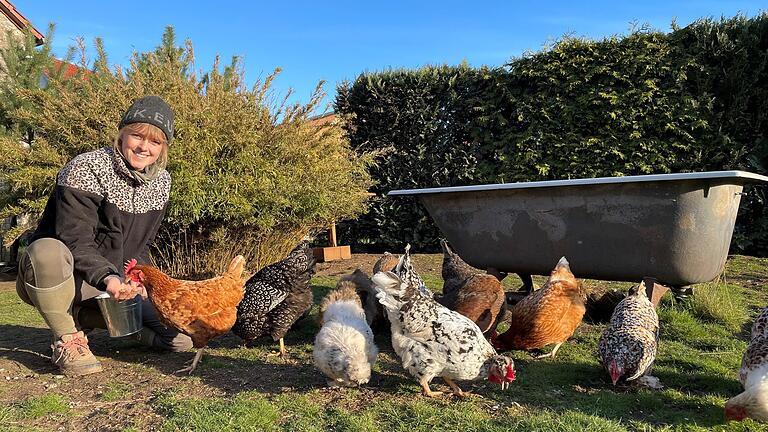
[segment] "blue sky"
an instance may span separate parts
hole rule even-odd
[[[715,1],[560,1],[408,1],[392,0],[382,3],[359,1],[191,1],[29,0],[11,0],[17,9],[44,34],[50,21],[57,25],[53,39],[55,54],[62,56],[79,35],[92,47],[94,37],[102,37],[111,63],[126,64],[132,51],[150,51],[158,44],[166,25],[174,26],[179,43],[189,38],[194,45],[197,68],[208,70],[217,54],[227,63],[233,55],[242,56],[248,84],[280,67],[283,71],[273,85],[281,96],[293,87],[296,100],[306,102],[319,80],[326,80],[327,104],[334,95],[336,83],[345,79],[352,80],[363,71],[379,71],[391,68],[415,68],[430,64],[458,64],[465,60],[472,66],[498,66],[528,51],[538,51],[547,43],[565,34],[595,38],[627,33],[633,22],[668,32],[673,18],[681,27],[701,17],[732,16],[740,12],[750,17],[768,8],[766,1],[729,0]]]

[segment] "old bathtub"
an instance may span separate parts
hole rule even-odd
[[[577,277],[607,280],[636,282],[651,276],[666,286],[679,287],[713,280],[722,272],[728,252],[743,186],[749,183],[767,183],[768,177],[741,171],[711,172],[650,175],[437,188],[390,191],[388,196],[415,196],[422,202],[442,232],[461,257],[475,267],[523,275],[547,275],[561,256],[566,256]]]

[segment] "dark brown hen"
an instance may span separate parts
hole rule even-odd
[[[283,338],[290,328],[312,305],[312,295],[310,283],[316,261],[307,241],[302,241],[282,260],[265,267],[252,276],[245,284],[245,295],[237,309],[237,320],[231,331],[249,343],[267,334],[280,343],[280,356],[284,357],[286,353]]]
[[[440,240],[443,251],[442,276],[444,280],[443,293],[438,302],[450,309],[458,312],[474,321],[479,327],[486,337],[495,337],[495,329],[507,309],[505,295],[503,287],[497,278],[469,265],[456,253],[452,249],[446,240]]]

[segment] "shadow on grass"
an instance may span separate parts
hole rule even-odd
[[[547,410],[558,414],[575,411],[615,421],[633,420],[651,425],[689,426],[693,424],[708,427],[723,423],[722,406],[707,398],[702,389],[711,389],[710,394],[728,394],[738,390],[738,383],[723,377],[695,373],[691,375],[659,371],[655,373],[668,388],[661,391],[630,388],[614,388],[601,368],[595,364],[561,361],[526,359],[515,353],[518,378],[506,392],[486,381],[460,383],[461,388],[506,405],[516,402],[535,410]],[[242,392],[254,391],[267,394],[302,393],[327,387],[325,377],[312,366],[311,347],[312,338],[307,319],[299,322],[297,330],[286,335],[286,344],[289,355],[287,359],[267,358],[266,353],[278,347],[270,338],[260,339],[253,348],[245,348],[236,336],[228,334],[212,340],[192,378],[173,374],[193,358],[194,352],[173,353],[152,351],[109,338],[105,331],[97,331],[92,334],[91,347],[95,354],[116,361],[105,368],[107,374],[119,374],[126,370],[118,363],[136,363],[167,376],[196,380],[229,396]],[[0,357],[15,361],[40,374],[57,373],[50,361],[42,356],[49,353],[50,334],[47,329],[3,324],[0,328]],[[385,398],[397,395],[418,396],[419,388],[415,380],[403,370],[397,357],[392,351],[388,335],[377,335],[376,341],[382,352],[366,391]],[[434,379],[433,390],[449,390],[441,379]],[[84,378],[83,383],[95,383],[106,378],[102,375]],[[152,383],[152,375],[141,378],[141,382]]]
[[[0,358],[10,360],[18,363],[39,374],[50,373],[56,373],[57,371],[50,361],[51,332],[47,328],[31,327],[5,324],[0,326]]]
[[[678,386],[674,384],[687,382],[691,377],[678,374],[654,373],[666,387],[662,390],[639,389],[633,386],[612,386],[607,374],[601,367],[590,364],[552,361],[522,360],[516,360],[518,378],[506,392],[484,385],[486,389],[481,393],[499,402],[509,404],[516,402],[537,409],[551,410],[557,413],[576,411],[606,419],[624,422],[632,420],[656,426],[661,425],[689,426],[694,424],[709,427],[723,423],[723,407],[706,398],[688,394],[691,385]],[[717,390],[721,393],[733,386],[733,381],[720,377],[697,374],[693,379],[700,386]]]

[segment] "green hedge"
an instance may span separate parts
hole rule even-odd
[[[768,146],[765,135],[767,65],[768,61],[768,14],[753,18],[707,19],[669,33],[641,31],[597,41],[567,37],[545,50],[516,59],[498,69],[474,69],[461,65],[362,74],[352,83],[340,86],[336,102],[336,110],[347,120],[347,130],[354,149],[380,152],[372,174],[379,184],[373,191],[379,196],[367,214],[339,228],[343,241],[374,250],[399,248],[408,241],[418,250],[436,250],[439,232],[423,208],[409,199],[383,197],[391,189],[606,176],[735,169],[766,173]],[[765,255],[768,251],[768,227],[764,205],[764,190],[756,191],[744,199],[733,244],[734,251]]]

